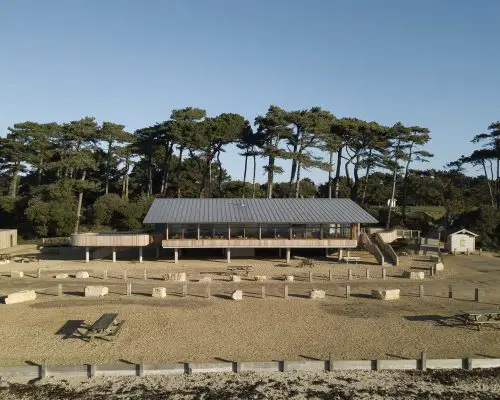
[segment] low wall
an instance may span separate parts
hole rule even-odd
[[[4,378],[15,377],[29,378],[33,379],[48,377],[83,377],[106,376],[135,376],[181,374],[186,373],[201,373],[242,372],[246,371],[261,372],[318,371],[316,372],[351,370],[414,370],[437,369],[461,369],[490,368],[500,368],[500,358],[476,359],[472,358],[442,359],[426,359],[424,355],[421,359],[367,360],[313,360],[258,362],[224,362],[202,363],[178,363],[156,364],[148,363],[104,365],[49,365],[45,364],[35,365],[0,367],[0,377]]]
[[[375,257],[380,265],[384,265],[384,257],[382,253],[377,245],[371,241],[370,237],[364,232],[362,232],[359,237],[359,240],[361,244],[365,247],[367,251]]]

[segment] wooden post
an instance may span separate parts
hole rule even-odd
[[[106,280],[108,277],[108,273],[107,269],[104,269],[103,274],[103,280]]]
[[[288,285],[286,282],[284,285],[284,298],[287,299],[288,297]]]
[[[143,279],[146,280],[147,280],[147,271],[145,268],[143,274]]]
[[[89,377],[92,378],[96,375],[96,366],[95,364],[91,364],[90,367],[90,372]]]
[[[434,276],[435,272],[435,266],[433,265],[431,265],[430,269],[430,273],[431,277]]]
[[[183,284],[182,293],[182,297],[187,297],[187,283],[185,283]]]
[[[346,285],[346,298],[350,298],[350,285]]]
[[[421,284],[419,286],[419,297],[424,297],[424,286],[425,285]]]
[[[132,283],[128,282],[130,283],[127,283],[127,296],[133,295],[132,294]]]
[[[370,272],[369,268],[366,268],[366,279],[370,279]]]
[[[143,377],[144,375],[144,358],[142,358],[140,359],[139,368],[139,377]]]
[[[334,368],[334,361],[333,354],[330,353],[329,356],[328,370],[329,372],[333,372]]]
[[[41,367],[41,378],[46,378],[47,376],[47,361],[48,360],[44,359],[42,364]]]
[[[479,299],[479,288],[475,288],[475,301],[477,302],[481,301]]]
[[[211,297],[211,285],[209,284],[206,285],[207,299],[210,299]]]
[[[41,278],[41,268],[38,268],[37,273],[37,278]]]
[[[112,262],[115,263],[116,261],[116,250],[113,246],[112,251]]]
[[[143,261],[143,249],[141,245],[139,248],[139,262],[142,263]]]
[[[382,279],[384,279],[385,281],[387,272],[386,268],[382,268]]]
[[[426,371],[426,354],[425,352],[421,352],[420,361],[420,367],[421,371]]]
[[[348,280],[352,280],[352,269],[348,269]]]
[[[480,248],[479,250],[479,254],[481,257],[482,253],[482,248]]]
[[[311,271],[309,271],[309,282],[313,282],[313,272]]]
[[[473,368],[473,362],[471,357],[467,357],[466,362],[466,370],[472,370]]]
[[[453,298],[452,285],[449,285],[448,290],[448,298]]]
[[[63,295],[63,291],[62,284],[58,284],[58,296],[62,296]]]
[[[90,258],[90,254],[89,247],[85,247],[85,262],[88,263],[89,263]]]
[[[332,281],[333,280],[332,271],[330,268],[329,273],[329,281]]]
[[[261,298],[264,299],[266,298],[265,287],[265,285],[262,285],[261,288]]]

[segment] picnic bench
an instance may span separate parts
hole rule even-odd
[[[80,337],[84,340],[90,341],[91,339],[96,338],[109,341],[118,334],[125,321],[124,320],[120,321],[117,320],[118,314],[116,313],[105,313],[96,321],[92,325],[83,327],[79,329]]]
[[[11,259],[11,255],[6,253],[1,253],[0,256],[0,261],[10,261]]]
[[[341,259],[348,264],[350,262],[355,262],[356,264],[360,261],[360,257],[356,256],[345,256]]]
[[[249,274],[249,272],[253,271],[253,267],[251,266],[236,266],[232,267],[227,267],[227,271],[233,274],[237,275],[246,276],[246,278]]]
[[[456,317],[464,323],[465,326],[469,324],[477,326],[479,331],[482,325],[491,325],[500,324],[500,309],[493,309],[491,310],[484,310],[464,311],[457,315]]]
[[[23,263],[39,262],[39,257],[37,256],[25,256],[20,258],[20,262]]]

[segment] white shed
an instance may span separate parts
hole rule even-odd
[[[472,232],[465,229],[462,229],[449,235],[448,236],[446,244],[446,250],[451,253],[473,253],[475,250],[475,240],[478,235]]]

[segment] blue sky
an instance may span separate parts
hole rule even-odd
[[[429,166],[437,168],[471,150],[470,139],[500,117],[500,40],[500,1],[389,0],[369,1],[292,1],[183,0],[175,1],[84,1],[19,0],[0,2],[0,127],[2,136],[14,122],[29,120],[42,122],[75,120],[87,115],[123,124],[131,131],[169,118],[171,109],[192,106],[204,107],[211,117],[223,112],[238,112],[251,121],[274,103],[288,110],[322,106],[340,117],[350,116],[391,125],[397,121],[429,127],[432,139],[427,148],[436,155]],[[229,149],[222,159],[234,179],[242,178],[242,163],[234,149]],[[318,182],[326,180],[325,172],[311,171],[308,175]],[[259,167],[259,181],[266,179]]]

